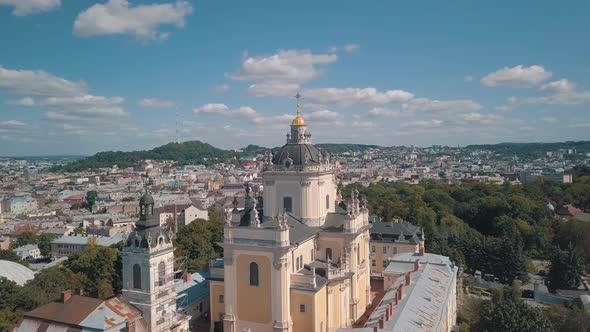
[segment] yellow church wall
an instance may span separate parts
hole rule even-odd
[[[340,314],[341,306],[346,304],[340,304],[340,288],[339,283],[333,286],[329,286],[328,293],[328,303],[329,327],[330,329],[334,329],[340,327],[340,323],[341,319]]]
[[[222,316],[224,312],[224,303],[219,301],[219,296],[224,294],[224,286],[223,281],[216,281],[210,280],[210,309],[211,319],[213,322],[222,320]]]
[[[418,252],[419,248],[419,244],[399,243],[386,243],[370,241],[371,259],[371,271],[376,273],[380,273],[386,268],[383,265],[389,258],[401,253],[412,252]],[[386,253],[382,252],[385,246]],[[373,259],[375,262],[375,266],[373,266]],[[373,248],[375,249],[373,252]]]
[[[237,256],[236,263],[236,271],[237,307],[236,314],[238,319],[240,320],[264,324],[271,323],[272,318],[271,297],[271,264],[268,257],[255,255],[246,255],[242,254]],[[249,281],[249,267],[252,262],[257,263],[259,268],[259,286],[250,286]]]
[[[308,264],[314,260],[316,256],[314,243],[314,239],[310,239],[302,243],[296,248],[291,251],[291,272],[296,272],[297,270],[296,263],[297,261],[297,257],[303,256],[303,264]]]
[[[309,332],[314,331],[314,313],[315,309],[314,302],[314,293],[310,292],[295,290],[291,290],[291,314],[293,325],[293,332]],[[304,312],[301,312],[301,305],[304,305]]]
[[[326,332],[327,314],[327,287],[325,287],[320,290],[314,294],[315,301],[314,314],[314,327],[316,332]]]

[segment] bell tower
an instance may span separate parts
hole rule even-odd
[[[122,291],[124,298],[141,311],[150,331],[168,331],[182,324],[189,324],[184,316],[176,313],[176,294],[174,286],[174,256],[171,231],[167,231],[161,228],[158,220],[154,215],[154,199],[149,193],[146,185],[146,192],[140,199],[140,216],[135,229],[127,238],[122,251],[123,279],[123,287]]]

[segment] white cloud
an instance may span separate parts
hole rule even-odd
[[[352,124],[353,127],[364,128],[376,128],[377,126],[377,124],[371,121],[353,121]]]
[[[139,99],[138,104],[144,107],[157,108],[174,108],[176,105],[173,101],[154,98],[144,98],[140,100]]]
[[[493,108],[497,111],[502,112],[506,112],[511,110],[511,107],[506,105],[499,105],[501,106],[496,106]]]
[[[269,56],[250,57],[246,56],[243,60],[239,70],[230,77],[234,80],[252,81],[257,82],[249,87],[249,93],[258,96],[283,96],[299,89],[301,84],[318,76],[321,72],[316,65],[320,65],[332,63],[337,60],[337,55],[333,54],[314,54],[307,50],[293,50],[279,50],[276,54]]]
[[[511,97],[507,100],[512,104],[516,105],[521,104],[537,104],[560,105],[571,105],[590,104],[590,91],[583,91],[581,92],[570,91],[552,94],[547,96],[523,98]]]
[[[332,111],[326,110],[322,110],[320,111],[316,111],[312,112],[308,115],[304,116],[311,121],[318,122],[333,122],[337,120],[340,116],[340,113]]]
[[[382,104],[404,102],[408,101],[413,98],[413,94],[402,90],[390,90],[381,92],[371,86],[367,88],[329,88],[309,89],[302,92],[303,98],[320,103],[333,104],[347,106],[364,103],[367,104]]]
[[[345,44],[343,48],[345,52],[350,53],[357,51],[360,47],[358,44]]]
[[[543,91],[558,93],[565,93],[573,91],[575,89],[576,85],[575,83],[565,79],[555,81],[544,84],[540,87],[540,90]]]
[[[402,105],[402,112],[407,112],[470,112],[482,109],[482,106],[478,103],[472,100],[436,100],[425,98],[417,98],[409,101],[409,102]]]
[[[547,117],[543,117],[542,120],[546,123],[554,123],[558,122],[558,119],[556,117],[550,116],[545,116]]]
[[[230,90],[230,86],[228,84],[224,83],[225,84],[221,84],[214,87],[214,90],[221,93],[226,92]]]
[[[582,122],[578,123],[572,124],[568,127],[575,128],[590,128],[590,122]]]
[[[252,119],[252,122],[257,125],[267,125],[279,128],[284,128],[285,124],[289,122],[295,117],[291,114],[281,114],[283,115],[271,116],[262,116],[256,117]]]
[[[26,123],[16,120],[9,120],[1,121],[0,119],[0,127],[23,127],[27,125]]]
[[[402,112],[401,111],[397,109],[393,109],[376,107],[370,110],[369,109],[368,115],[371,117],[396,117],[402,114]]]
[[[243,106],[236,109],[230,109],[227,105],[219,103],[211,103],[200,106],[192,111],[196,114],[215,114],[223,116],[232,117],[244,117],[251,118],[255,117],[259,115],[257,111],[252,108],[248,106]]]
[[[480,81],[483,85],[490,87],[501,86],[508,86],[520,88],[525,87],[531,87],[539,84],[552,76],[551,72],[545,70],[544,66],[537,65],[533,65],[529,67],[524,67],[522,64],[511,68],[505,67],[489,74],[482,78]]]
[[[49,11],[60,6],[62,1],[58,0],[0,0],[0,5],[5,5],[14,6],[12,13],[12,15],[17,16],[24,16]]]
[[[470,75],[466,75],[465,77],[464,75],[464,81],[466,82],[470,82],[474,80],[474,77]]]
[[[9,93],[19,95],[48,96],[72,96],[86,93],[87,88],[85,82],[73,82],[43,71],[19,70],[11,70],[0,66],[0,89],[6,90]]]
[[[496,124],[501,122],[504,121],[504,118],[500,116],[492,114],[485,114],[473,112],[471,113],[463,114],[461,118],[465,121],[482,125],[487,125]]]
[[[169,36],[169,32],[160,32],[158,28],[162,25],[174,25],[180,29],[184,26],[186,17],[192,13],[192,8],[189,2],[179,0],[174,3],[156,4],[131,6],[127,0],[109,0],[107,3],[94,5],[79,14],[74,23],[73,31],[76,36],[87,37],[98,35],[127,34],[135,36],[142,39],[165,39]]]
[[[403,124],[399,127],[406,128],[420,128],[425,129],[442,127],[443,121],[438,119],[432,119],[430,120],[419,120],[406,123]]]
[[[16,106],[33,106],[35,105],[35,101],[30,97],[26,97],[21,99],[15,100],[11,100],[7,101],[8,106],[9,105]]]

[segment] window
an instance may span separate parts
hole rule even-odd
[[[134,264],[133,269],[133,288],[137,289],[141,289],[141,269],[139,265],[140,264]]]
[[[224,296],[225,295],[222,294],[218,295],[218,303],[224,303]]]
[[[314,253],[314,249],[311,249],[311,253],[310,258],[311,256],[311,261],[314,261],[315,260]]]
[[[305,313],[305,304],[300,304],[299,308],[301,313]]]
[[[387,246],[383,246],[383,253],[386,254],[387,252]]]
[[[163,286],[165,283],[166,273],[166,269],[165,262],[163,261],[161,261],[158,266],[158,284],[159,286]]]
[[[249,268],[249,282],[250,286],[259,286],[259,271],[258,264],[251,262]]]
[[[392,249],[393,249],[393,253],[394,255],[397,254],[397,247],[394,246]]]
[[[374,244],[372,247],[371,245],[371,252],[375,253],[376,251]]]
[[[292,199],[292,197],[283,197],[283,210],[287,212],[293,212]]]
[[[387,267],[389,262],[387,261],[389,260],[383,260],[383,268],[386,268]]]
[[[372,262],[372,267],[375,267],[376,265],[376,260],[373,259]]]
[[[326,209],[329,209],[330,207],[330,199],[329,195],[326,195]]]
[[[360,258],[360,245],[357,245],[357,251],[356,249],[357,255],[357,264],[360,264],[361,259]]]
[[[326,260],[332,260],[332,249],[330,248],[326,248]]]

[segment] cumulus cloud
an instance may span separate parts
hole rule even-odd
[[[15,100],[10,100],[6,102],[8,105],[17,106],[31,106],[35,105],[35,102],[33,98],[29,97],[26,97],[21,99]]]
[[[398,109],[394,109],[377,107],[372,109],[368,111],[368,116],[373,117],[396,117],[402,114],[402,112]]]
[[[565,93],[573,91],[575,89],[576,85],[575,83],[570,81],[566,79],[561,79],[561,80],[550,82],[542,85],[540,88],[541,91],[544,91],[556,93]]]
[[[539,65],[534,65],[527,67],[519,65],[511,68],[505,67],[489,74],[482,78],[480,81],[483,85],[490,87],[503,86],[508,86],[520,88],[535,86],[548,79],[552,76],[552,72],[546,71],[544,67]]]
[[[194,114],[214,114],[229,117],[244,117],[251,118],[255,117],[259,115],[257,111],[252,108],[248,106],[243,106],[236,109],[230,109],[227,105],[220,103],[210,103],[201,106],[193,110]]]
[[[11,128],[18,127],[23,127],[27,125],[26,123],[16,120],[6,120],[4,121],[0,120],[0,127],[6,128],[7,127]]]
[[[410,122],[404,123],[399,127],[406,128],[419,128],[423,129],[436,128],[440,127],[443,123],[443,121],[438,119],[432,119],[428,120],[418,120]]]
[[[17,95],[50,96],[72,96],[86,93],[87,89],[85,82],[73,82],[56,76],[41,70],[36,71],[28,70],[14,70],[5,68],[0,65],[0,90],[5,90],[9,93]]]
[[[192,13],[192,7],[188,1],[178,1],[170,3],[131,6],[127,0],[110,0],[104,4],[96,4],[87,9],[79,14],[74,23],[73,31],[76,36],[87,37],[98,35],[126,34],[135,36],[142,39],[165,39],[169,36],[169,32],[159,32],[160,25],[173,25],[179,28],[184,27],[186,17]]]
[[[352,124],[353,127],[364,128],[376,128],[377,126],[377,124],[371,121],[353,121]]]
[[[224,83],[225,84],[221,84],[214,87],[214,90],[217,92],[223,93],[228,91],[230,90],[230,86],[228,84]]]
[[[474,77],[470,75],[466,75],[465,77],[464,75],[464,81],[466,82],[470,82],[474,80]]]
[[[554,123],[558,122],[558,119],[556,117],[550,116],[545,116],[547,117],[543,117],[542,120],[546,123]]]
[[[299,89],[301,84],[318,76],[322,72],[316,66],[332,63],[337,60],[337,55],[333,54],[314,54],[308,50],[300,50],[293,49],[289,50],[279,50],[275,55],[252,57],[246,56],[237,72],[230,77],[234,80],[245,81],[251,81],[256,82],[249,87],[249,93],[258,96],[281,96],[288,95]]]
[[[154,98],[144,98],[140,100],[139,99],[138,103],[140,106],[152,108],[174,108],[176,105],[173,101]]]
[[[476,111],[482,109],[482,106],[478,103],[472,100],[436,100],[425,98],[417,98],[409,101],[409,102],[402,105],[402,110],[406,112],[467,112]]]
[[[315,122],[333,122],[337,120],[340,116],[340,113],[332,111],[326,110],[322,110],[320,111],[316,111],[312,112],[305,116],[308,119]]]
[[[502,112],[506,112],[512,109],[510,108],[512,107],[505,105],[498,105],[500,106],[496,106],[493,108],[497,111]]]
[[[13,6],[14,8],[11,15],[18,16],[23,16],[45,12],[49,11],[58,7],[62,4],[60,0],[0,0],[0,5],[4,5]]]
[[[379,91],[375,88],[370,87],[366,88],[324,88],[303,90],[302,94],[304,98],[319,103],[334,104],[344,106],[348,106],[356,104],[381,104],[405,102],[413,98],[413,94],[402,90],[397,90]]]
[[[466,121],[472,123],[474,123],[482,125],[487,125],[496,124],[501,122],[505,119],[504,118],[500,116],[492,114],[485,114],[474,112],[471,113],[463,114],[461,118]]]
[[[514,105],[531,104],[561,105],[568,106],[584,104],[590,104],[590,91],[574,91],[569,88],[559,87],[554,86],[545,90],[546,91],[553,91],[553,93],[539,97],[530,97],[524,98],[512,97],[508,98],[508,102]]]
[[[361,47],[357,44],[346,44],[345,46],[344,44],[343,50],[348,53],[351,53],[356,51]]]

